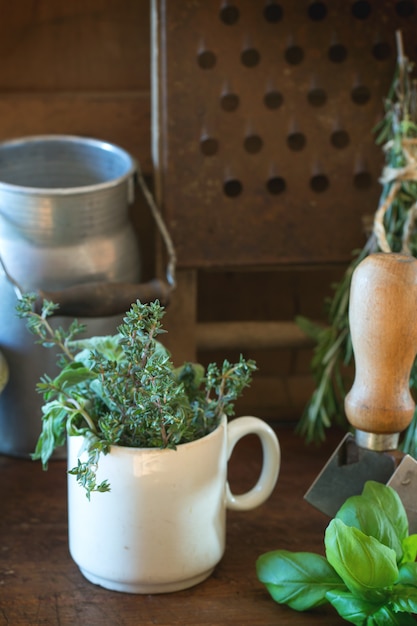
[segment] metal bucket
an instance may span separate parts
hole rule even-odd
[[[133,201],[136,164],[130,155],[118,147],[95,139],[57,135],[25,138],[0,144],[0,254],[9,274],[26,291],[52,291],[87,283],[137,282],[140,277],[140,259],[137,238],[128,215],[129,204]],[[9,381],[0,396],[0,453],[26,457],[33,451],[41,428],[41,399],[36,390],[36,384],[45,372],[54,375],[56,354],[34,343],[34,338],[16,314],[17,297],[13,286],[3,273],[0,277],[0,348],[9,365]],[[88,336],[114,333],[124,311],[120,315],[84,319],[79,317],[88,327]],[[65,326],[72,319],[57,317],[53,323]]]

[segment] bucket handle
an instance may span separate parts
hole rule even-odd
[[[177,263],[176,253],[172,239],[163,219],[160,211],[155,201],[153,196],[148,187],[141,171],[139,163],[137,161],[137,177],[140,188],[151,211],[153,217],[164,243],[168,257],[166,272],[166,278],[171,290],[175,288],[176,284],[176,261]]]
[[[34,304],[34,311],[41,314],[43,300],[49,300],[60,306],[55,315],[77,317],[103,317],[121,314],[131,307],[132,302],[139,300],[143,303],[148,303],[158,299],[164,307],[169,303],[171,293],[175,287],[176,254],[173,243],[160,211],[146,183],[138,163],[136,163],[137,180],[166,247],[168,257],[165,281],[156,278],[145,283],[102,282],[89,282],[55,291],[37,290],[37,298]],[[0,266],[8,281],[12,286],[19,301],[25,292],[22,287],[9,272],[0,253]]]

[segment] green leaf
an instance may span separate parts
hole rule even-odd
[[[295,610],[303,611],[322,604],[326,602],[326,593],[331,590],[338,589],[346,589],[345,585],[324,557],[315,554],[304,552],[293,553],[285,550],[278,550],[264,554],[258,558],[256,565],[258,579],[265,585],[273,599],[278,603],[286,604]]]
[[[80,340],[70,341],[69,346],[73,351],[77,351],[74,357],[75,361],[81,362],[88,368],[90,368],[92,364],[92,352],[97,352],[103,355],[107,359],[116,361],[123,357],[123,350],[120,341],[121,337],[120,333],[115,335],[105,336],[94,336]]]
[[[41,460],[44,469],[48,468],[48,462],[53,453],[55,448],[64,445],[66,436],[66,426],[67,412],[58,401],[52,401],[42,405],[42,431],[39,437],[33,454],[31,455],[33,460]]]
[[[369,480],[365,485],[362,494],[348,498],[336,514],[336,518],[342,520],[346,525],[357,528],[367,535],[373,537],[386,546],[395,550],[397,562],[401,561],[403,554],[403,541],[408,535],[408,521],[404,507],[397,493],[389,486]]]
[[[416,623],[414,618],[410,614],[402,612],[397,612],[389,606],[381,606],[377,612],[369,618],[367,622],[366,621],[367,626],[415,626]]]
[[[362,494],[366,498],[385,510],[391,521],[391,523],[397,525],[397,532],[399,537],[404,538],[408,535],[408,518],[403,504],[397,492],[389,486],[375,481],[366,481]]]
[[[398,578],[398,570],[395,551],[384,545],[373,537],[366,535],[360,530],[354,527],[347,526],[341,519],[333,519],[326,529],[325,538],[326,557],[351,592],[367,600],[376,601],[380,600],[381,590],[394,584]]]
[[[93,379],[90,384],[90,389],[107,407],[111,411],[116,409],[117,405],[111,401],[106,392],[102,382],[100,379]]]
[[[400,606],[382,601],[378,603],[371,602],[355,596],[349,592],[330,591],[327,595],[328,600],[342,618],[358,626],[415,626],[415,619],[409,614],[409,609],[400,608]]]
[[[70,388],[96,378],[96,374],[92,372],[81,363],[74,362],[70,362],[61,371],[53,381],[48,381],[47,386],[50,382],[54,387],[61,388]],[[39,384],[39,388],[42,388],[42,384]]]
[[[390,604],[396,612],[417,613],[417,592],[416,579],[414,575],[412,584],[406,584],[400,583],[395,585],[391,593]]]
[[[417,558],[417,534],[413,534],[404,538],[402,542],[403,555],[402,559],[402,563],[414,562]],[[417,581],[417,575],[416,578]]]
[[[295,316],[295,322],[306,335],[315,341],[318,342],[323,331],[323,326],[316,324],[307,318],[303,316]]]
[[[417,562],[408,562],[403,564],[399,568],[399,573],[398,584],[416,587],[417,589]]]
[[[371,623],[369,620],[378,610],[382,606],[381,602],[377,603],[371,602],[356,596],[348,591],[332,591],[327,592],[326,596],[328,600],[342,618],[356,625],[360,626]]]

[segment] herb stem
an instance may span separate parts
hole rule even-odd
[[[80,403],[78,402],[68,394],[67,394],[61,390],[61,391],[66,397],[68,404],[72,405],[76,408],[77,412],[81,415],[86,422],[89,428],[93,433],[97,433],[97,429],[95,423],[86,410],[82,407]]]

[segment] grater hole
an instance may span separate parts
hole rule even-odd
[[[288,135],[287,140],[287,144],[290,149],[294,151],[301,151],[305,147],[306,143],[306,138],[304,134],[300,132],[293,132]]]
[[[220,11],[220,18],[223,23],[227,25],[233,25],[237,23],[239,19],[240,15],[239,9],[232,5],[228,5],[223,7]]]
[[[415,8],[414,3],[412,0],[401,0],[396,4],[395,8],[398,16],[405,18],[412,16],[415,12]]]
[[[260,54],[257,49],[252,48],[245,50],[241,53],[241,63],[247,67],[254,67],[259,64],[260,60]]]
[[[341,63],[345,61],[347,57],[347,49],[344,45],[340,44],[332,44],[329,48],[328,53],[328,57],[331,62],[336,63]]]
[[[370,3],[366,0],[358,0],[353,3],[351,10],[354,17],[358,19],[367,19],[371,12],[371,7]]]
[[[267,93],[266,93],[264,97],[264,103],[267,108],[272,109],[276,109],[283,105],[283,97],[281,93],[277,91],[271,91]]]
[[[214,138],[209,137],[205,137],[201,140],[200,144],[200,148],[202,153],[206,156],[213,156],[213,155],[217,154],[219,147],[218,141]]]
[[[237,179],[228,179],[224,184],[223,191],[224,189],[224,194],[228,197],[233,198],[238,197],[241,193],[243,189],[242,183]]]
[[[391,54],[391,49],[390,45],[386,42],[379,42],[373,46],[372,53],[375,59],[379,61],[383,61],[389,58]]]
[[[352,89],[351,93],[351,97],[353,102],[358,105],[363,105],[367,103],[370,99],[370,91],[366,86],[362,85],[358,85]]]
[[[284,192],[286,188],[286,184],[285,180],[281,177],[277,176],[272,176],[266,183],[266,187],[268,192],[273,195],[277,195]]]
[[[327,100],[327,94],[323,89],[319,88],[315,88],[308,91],[307,97],[309,104],[315,107],[323,106]]]
[[[342,149],[348,146],[350,142],[350,136],[346,131],[342,130],[335,130],[331,135],[330,139],[331,143],[334,147],[338,149]]]
[[[372,178],[369,172],[365,171],[360,171],[362,172],[357,172],[354,176],[353,182],[355,187],[359,190],[365,190],[370,188],[372,184]]]
[[[313,175],[310,181],[310,186],[312,190],[318,193],[322,193],[322,192],[326,191],[329,186],[329,180],[327,176],[323,174],[315,174],[317,175]]]
[[[217,58],[216,60],[216,56],[213,52],[209,51],[203,51],[198,54],[198,55],[197,59],[199,67],[203,69],[209,69],[213,68],[216,64]]]
[[[232,93],[222,94],[220,101],[221,105],[221,107],[224,111],[231,112],[235,111],[238,108],[239,104],[239,96],[235,94]]]
[[[272,3],[265,7],[264,12],[264,17],[266,21],[272,23],[276,23],[282,20],[283,16],[283,10],[280,4]]]
[[[292,45],[286,49],[285,54],[285,58],[288,63],[292,65],[298,65],[303,61],[304,57],[304,52],[301,47],[296,45]]]
[[[311,4],[308,9],[308,15],[311,20],[316,21],[321,21],[326,17],[327,13],[327,6],[322,2],[317,1]]]
[[[263,146],[263,142],[261,137],[253,134],[246,137],[244,141],[244,148],[248,153],[253,154],[260,152]]]

